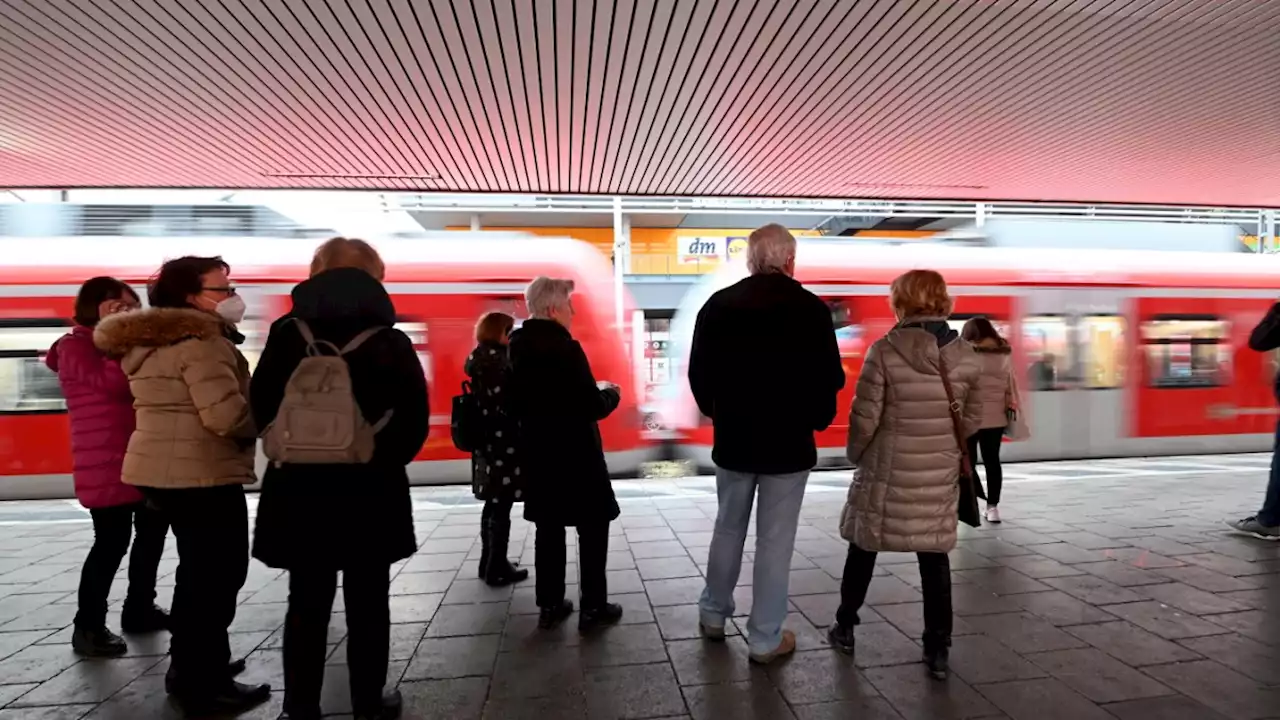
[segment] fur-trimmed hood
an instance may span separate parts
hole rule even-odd
[[[223,321],[215,315],[192,309],[178,308],[152,308],[110,315],[99,322],[94,331],[94,344],[108,355],[114,357],[124,357],[136,349],[153,349],[175,345],[186,340],[206,340],[223,335]]]

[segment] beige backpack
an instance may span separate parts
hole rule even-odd
[[[316,339],[305,321],[294,317],[293,321],[307,345],[307,355],[299,363],[287,382],[283,398],[275,418],[262,434],[265,454],[274,464],[361,464],[370,462],[374,451],[376,434],[386,426],[392,414],[390,410],[376,423],[370,424],[366,421],[355,398],[346,356],[384,328],[380,327],[366,329],[340,349],[328,341]],[[326,348],[334,354],[324,354]]]

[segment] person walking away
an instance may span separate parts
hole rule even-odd
[[[1001,337],[989,320],[980,317],[968,320],[963,327],[961,335],[979,355],[983,367],[975,389],[982,404],[981,422],[977,431],[968,437],[968,455],[976,465],[980,450],[986,474],[987,505],[985,515],[986,521],[995,524],[1001,523],[999,508],[1003,479],[1000,452],[1010,413],[1019,411],[1011,365],[1011,349],[1009,343]]]
[[[688,372],[690,387],[701,413],[713,421],[718,512],[709,553],[706,585],[700,600],[700,628],[708,639],[723,640],[725,623],[735,612],[734,595],[753,503],[758,495],[752,613],[746,626],[751,660],[764,664],[795,651],[795,634],[782,628],[787,612],[791,557],[807,479],[817,460],[814,432],[828,428],[836,413],[836,397],[845,380],[830,309],[794,279],[796,240],[784,227],[772,223],[756,230],[748,237],[747,262],[751,276],[712,295],[696,319]]]
[[[621,620],[622,606],[608,602],[606,570],[609,524],[620,515],[604,455],[598,422],[609,416],[620,403],[620,389],[608,381],[597,384],[582,346],[570,335],[574,311],[571,295],[575,286],[572,280],[538,277],[526,289],[526,304],[532,317],[510,335],[514,413],[521,429],[518,476],[524,478],[525,519],[535,524],[536,603],[540,609],[539,628],[550,629],[564,621],[575,610],[572,602],[565,598],[566,527],[578,529],[580,602],[579,629],[583,633]],[[506,459],[494,459],[495,468],[507,468]]]
[[[243,486],[254,482],[255,429],[248,404],[249,367],[236,345],[244,339],[235,327],[243,318],[246,306],[229,280],[229,266],[219,258],[186,256],[166,262],[148,286],[149,310],[113,314],[101,320],[94,331],[94,343],[111,357],[119,357],[135,400],[136,428],[129,441],[122,469],[123,482],[137,487],[167,517],[177,541],[179,559],[172,608],[171,664],[165,686],[189,715],[239,711],[268,700],[271,686],[237,683],[232,677],[244,668],[243,660],[231,662],[228,632],[248,569],[248,516]]]
[[[518,457],[519,424],[509,407],[511,366],[508,354],[509,335],[514,326],[514,318],[504,313],[490,312],[481,317],[475,331],[477,346],[467,358],[463,371],[471,378],[471,390],[481,411],[480,446],[472,454],[472,487],[476,498],[484,503],[481,519],[482,552],[479,565],[479,577],[492,586],[499,587],[526,580],[529,571],[515,568],[507,556],[511,525],[510,514],[514,502],[522,500],[524,479],[521,475]]]
[[[382,284],[384,264],[372,246],[358,239],[335,238],[319,246],[308,278],[293,289],[291,311],[272,325],[253,378],[251,398],[256,424],[264,429],[264,442],[271,462],[263,476],[252,555],[269,566],[289,570],[289,602],[284,631],[285,719],[308,720],[320,717],[329,623],[341,572],[347,630],[347,660],[351,706],[356,718],[367,720],[398,717],[402,703],[399,690],[385,692],[390,650],[390,566],[417,551],[407,470],[428,435],[428,396],[424,372],[410,338],[397,328],[393,302]],[[320,445],[322,438],[303,438],[298,450],[290,447],[290,427],[306,428],[309,409],[301,389],[307,387],[304,359],[341,358],[349,377],[351,391],[342,397],[344,413],[359,415],[372,446],[366,457],[309,456],[306,449]],[[327,381],[345,386],[330,370]],[[330,391],[325,407],[339,399]]]
[[[81,572],[72,643],[74,651],[85,656],[115,656],[127,653],[127,643],[107,628],[108,597],[113,580],[130,545],[131,527],[135,536],[129,566],[129,583],[121,617],[121,629],[126,633],[146,633],[168,629],[169,616],[155,604],[157,571],[169,526],[161,514],[147,506],[140,491],[120,480],[125,453],[134,425],[133,399],[128,381],[118,362],[99,351],[93,343],[93,329],[100,319],[116,313],[135,311],[141,304],[130,286],[112,277],[95,277],[82,284],[75,301],[74,328],[51,346],[44,362],[58,376],[70,419],[74,486],[78,501],[89,510],[94,529],[94,541]]]
[[[841,519],[841,535],[850,542],[841,585],[841,603],[828,637],[835,648],[853,654],[858,613],[865,599],[878,552],[917,552],[922,584],[924,618],[923,659],[934,678],[947,677],[952,626],[949,552],[956,544],[961,454],[948,394],[953,394],[963,413],[962,434],[981,425],[982,401],[976,389],[981,371],[981,360],[946,322],[953,305],[942,276],[931,270],[913,270],[893,280],[889,300],[899,323],[867,350],[850,414],[847,456],[856,468]]]
[[[1277,424],[1274,447],[1269,479],[1261,509],[1254,515],[1226,523],[1235,531],[1266,540],[1280,540],[1280,424]],[[1259,352],[1272,352],[1280,347],[1280,302],[1276,302],[1248,338],[1250,349]],[[1280,374],[1276,375],[1273,394],[1280,400]]]

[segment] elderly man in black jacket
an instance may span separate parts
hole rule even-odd
[[[521,468],[526,482],[524,517],[535,524],[536,601],[540,609],[539,628],[553,628],[567,618],[575,606],[565,596],[566,527],[578,528],[581,609],[579,619],[580,632],[619,621],[623,608],[607,602],[606,567],[609,523],[620,515],[610,481],[597,422],[607,417],[620,403],[619,387],[611,383],[597,383],[581,345],[569,334],[574,312],[571,297],[575,284],[569,280],[539,277],[526,289],[526,301],[531,318],[510,335],[510,357],[512,364],[513,410],[520,423]]]
[[[706,638],[723,640],[725,623],[735,612],[734,598],[753,501],[757,504],[757,534],[754,563],[753,608],[747,626],[750,659],[763,664],[795,651],[795,635],[782,627],[787,611],[790,564],[807,477],[817,460],[814,433],[828,427],[836,414],[836,397],[845,380],[829,307],[794,279],[796,239],[781,225],[771,224],[755,230],[748,239],[747,262],[751,276],[714,294],[701,309],[696,322],[688,372],[691,389],[701,412],[712,420],[714,428],[713,460],[717,468],[718,515],[709,553],[706,587],[700,601],[700,626]]]

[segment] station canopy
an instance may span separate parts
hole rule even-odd
[[[1280,206],[1280,0],[385,0],[0,0],[0,187],[178,187],[323,188],[521,193],[920,198]]]

